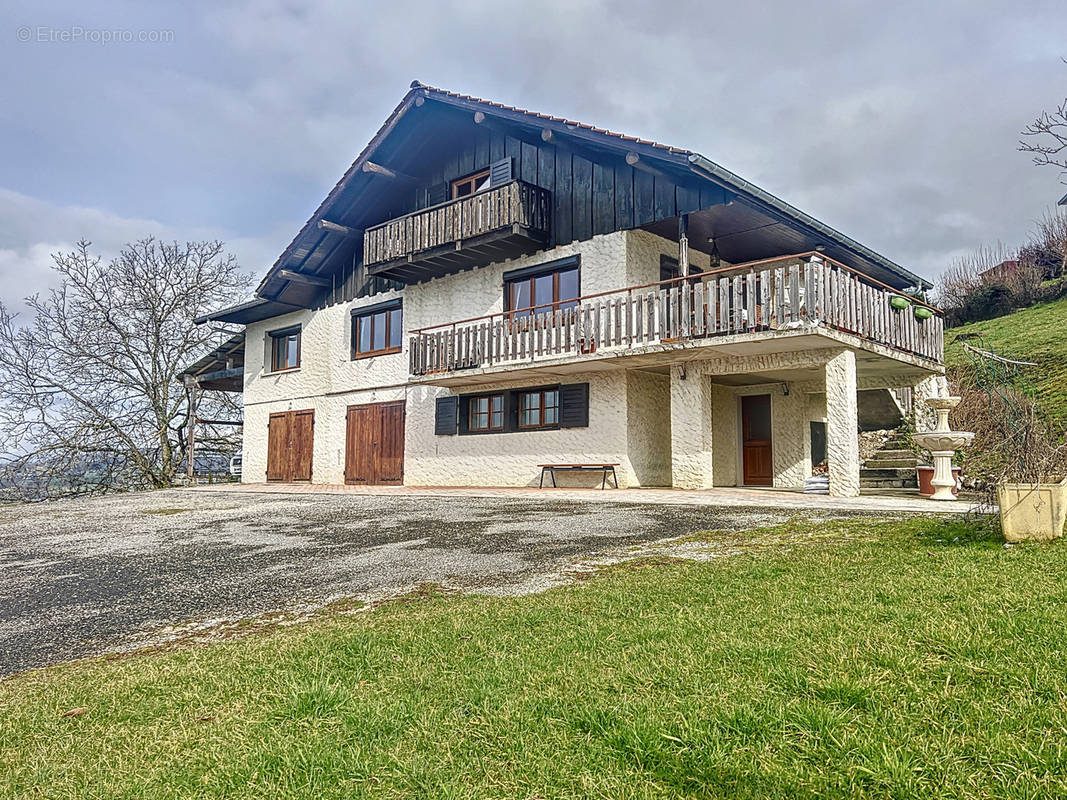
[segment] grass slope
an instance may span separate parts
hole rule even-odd
[[[987,344],[999,354],[1015,359],[1036,362],[1038,367],[1028,369],[1024,375],[1046,412],[1056,417],[1063,424],[1067,424],[1067,297],[1053,302],[1020,310],[1006,316],[951,329],[945,332],[947,365],[951,367],[969,363],[968,357],[962,347],[954,341],[956,336],[963,333],[982,333]]]
[[[1003,548],[990,530],[926,519],[897,523],[801,523],[749,536],[762,546],[710,562],[624,564],[578,585],[520,598],[438,596],[203,647],[62,666],[0,682],[0,797],[97,798],[611,797],[616,798],[719,797],[1067,797],[1067,550],[1063,545]],[[61,716],[77,706],[87,709],[80,717]]]

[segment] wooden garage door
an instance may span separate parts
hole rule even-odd
[[[404,401],[390,403],[361,405],[348,407],[346,442],[346,462],[345,481],[351,484],[401,484],[403,479],[404,433],[405,408]]]
[[[314,410],[302,410],[270,414],[269,423],[267,463],[267,480],[281,482],[310,482],[312,474],[312,467],[314,416]]]

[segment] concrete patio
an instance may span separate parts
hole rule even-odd
[[[805,494],[799,491],[725,487],[699,490],[643,488],[639,489],[559,488],[374,486],[277,483],[219,483],[192,487],[195,492],[219,491],[270,494],[318,495],[327,494],[394,497],[460,498],[464,497],[557,502],[582,502],[760,508],[771,510],[812,510],[933,514],[995,512],[995,508],[980,508],[975,501],[964,497],[955,502],[934,501],[921,496],[914,490],[866,490],[858,497],[833,497],[826,495]]]

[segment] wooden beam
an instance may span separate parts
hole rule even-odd
[[[322,230],[342,235],[349,238],[360,239],[363,237],[363,230],[320,219],[317,226]]]
[[[628,165],[635,169],[641,170],[647,173],[668,178],[678,184],[678,179],[673,177],[641,158],[639,154],[634,151],[630,151],[625,155],[625,160]]]
[[[277,273],[278,277],[284,280],[316,286],[327,287],[332,288],[333,284],[331,280],[317,276],[282,269]]]
[[[413,176],[404,174],[368,160],[363,163],[362,170],[364,173],[375,174],[393,179],[411,182],[418,182],[418,179]]]

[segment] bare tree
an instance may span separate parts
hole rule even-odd
[[[937,278],[935,290],[939,305],[946,309],[961,308],[983,283],[982,273],[1014,258],[1014,254],[1001,243],[991,246],[982,246],[973,252],[958,258]]]
[[[1036,165],[1057,167],[1067,176],[1067,98],[1065,98],[1054,111],[1044,111],[1021,132],[1024,139],[1019,142],[1019,149],[1032,155],[1033,161]]]
[[[184,453],[189,411],[189,393],[177,376],[184,366],[206,353],[217,334],[192,322],[194,317],[231,302],[246,292],[251,282],[219,242],[165,243],[149,238],[124,246],[117,258],[107,263],[90,252],[90,242],[80,241],[75,251],[52,255],[61,285],[45,295],[26,299],[32,316],[24,325],[0,303],[0,437],[0,478],[8,492],[30,497],[122,489],[166,487],[173,484]],[[222,396],[202,398],[200,412],[225,414],[233,399]]]
[[[1062,277],[1067,276],[1067,214],[1059,213],[1054,210],[1046,210],[1041,219],[1036,222],[1036,231],[1031,237],[1032,244],[1036,244],[1047,257],[1055,258],[1056,263],[1054,274],[1048,277]]]

